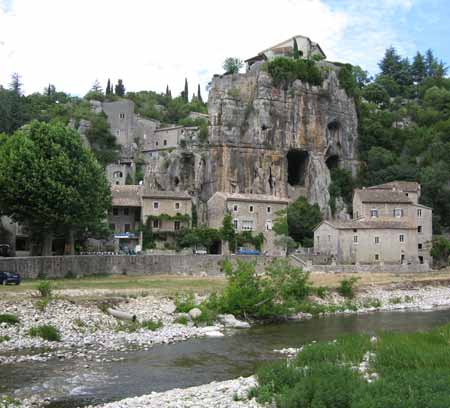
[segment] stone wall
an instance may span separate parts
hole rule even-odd
[[[432,271],[427,263],[421,264],[387,264],[379,263],[377,264],[344,265],[314,265],[308,264],[304,269],[309,272],[338,273],[389,273],[400,274],[407,273],[405,274],[414,273],[427,273]]]
[[[161,275],[165,274],[184,275],[218,276],[222,274],[221,265],[225,257],[218,255],[143,255],[139,256],[109,255],[100,256],[96,255],[73,256],[33,257],[0,258],[0,271],[7,271],[20,273],[23,278],[35,278],[39,277],[60,278],[71,276],[86,276],[102,274],[115,275],[125,274],[130,275]],[[270,262],[272,258],[268,257],[232,256],[228,258],[232,260],[240,259],[257,261],[257,270],[262,271],[265,265]]]

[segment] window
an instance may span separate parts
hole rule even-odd
[[[421,209],[417,209],[417,215],[418,217],[422,217],[422,210]]]
[[[175,209],[180,209],[180,204],[181,203],[177,202],[175,204]]]
[[[403,209],[399,208],[395,208],[397,209],[394,209],[394,217],[395,217],[399,218],[403,216]]]
[[[164,140],[163,143],[164,146],[167,146],[167,140]]]
[[[113,178],[119,178],[123,177],[123,173],[120,171],[115,171],[113,174]]]
[[[268,231],[272,230],[273,226],[272,220],[267,220],[265,224],[265,229]]]
[[[269,205],[267,208],[267,213],[270,214],[271,212],[271,208]]]
[[[159,202],[153,202],[153,209],[159,209]]]
[[[157,142],[156,140],[155,145],[158,146],[159,144],[158,140]]]
[[[153,228],[159,228],[160,226],[159,220],[153,220]]]
[[[124,211],[124,215],[128,216],[129,214],[129,208],[124,208],[123,213]]]
[[[379,254],[375,254],[375,261],[379,261]]]
[[[246,231],[250,231],[253,230],[253,220],[245,220],[243,221],[242,222],[242,230]]]
[[[249,212],[252,213],[254,212],[254,207],[255,206],[251,205],[249,207]]]
[[[405,242],[405,238],[404,234],[400,234],[399,237],[399,241],[401,242]]]
[[[115,132],[117,137],[120,137],[120,131],[121,133],[120,129],[116,129],[116,131]]]
[[[181,222],[179,221],[174,221],[174,230],[180,230],[181,224]]]
[[[375,236],[374,239],[375,244],[379,244],[380,243],[380,239],[379,236]]]
[[[236,219],[233,220],[233,225],[234,229],[238,230],[238,224],[239,226],[238,221],[237,219]]]
[[[421,250],[423,249],[423,244],[421,243],[418,244],[418,249]]]
[[[371,209],[370,213],[371,217],[378,217],[378,209]]]
[[[424,263],[424,257],[423,256],[419,256],[419,263],[422,264]]]
[[[356,211],[356,219],[360,218],[359,217],[359,213],[360,212]]]
[[[418,226],[417,229],[418,233],[422,233],[422,226]]]
[[[119,116],[120,119],[125,119],[125,113],[120,113]]]
[[[233,207],[233,211],[236,212],[238,211],[238,205],[234,205]]]
[[[119,209],[117,207],[113,207],[113,214],[114,216],[118,216],[119,214]]]
[[[126,233],[131,231],[131,225],[129,224],[125,224],[124,227],[124,232]]]
[[[353,237],[353,242],[354,244],[358,244],[358,237],[359,236],[355,235]]]

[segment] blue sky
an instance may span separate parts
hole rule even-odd
[[[149,89],[162,92],[168,83],[174,95],[180,92],[187,76],[192,91],[200,84],[205,88],[213,74],[222,72],[222,64],[225,58],[233,56],[245,59],[270,46],[298,34],[305,35],[320,43],[330,60],[357,64],[374,74],[386,48],[393,44],[403,56],[413,56],[417,50],[433,49],[438,57],[450,64],[450,0],[244,0],[94,0],[0,0],[0,84],[7,85],[13,72],[20,72],[27,93],[41,90],[50,82],[58,89],[78,95],[85,94],[97,78],[104,85],[109,77],[114,81],[122,77],[128,90]]]

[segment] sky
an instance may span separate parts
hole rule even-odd
[[[128,91],[151,90],[163,92],[168,84],[174,96],[184,88],[184,79],[188,78],[190,95],[197,90],[197,84],[201,84],[202,93],[206,95],[206,86],[214,74],[223,72],[222,65],[225,58],[232,56],[244,60],[255,55],[260,51],[298,34],[307,36],[321,45],[329,60],[358,64],[374,75],[385,50],[392,45],[404,56],[412,57],[417,52],[432,48],[436,56],[450,64],[450,0],[186,0],[0,0],[0,84],[8,86],[12,72],[21,75],[25,93],[41,91],[51,82],[59,90],[81,96],[87,93],[97,78],[105,88],[108,77],[114,82],[121,77]]]

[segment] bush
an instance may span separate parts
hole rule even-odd
[[[19,322],[19,318],[18,320],[17,316],[10,314],[0,314],[0,323],[6,323],[10,325],[18,324]]]
[[[267,72],[271,75],[274,85],[278,86],[282,85],[286,87],[292,84],[296,79],[314,85],[321,86],[323,79],[321,73],[314,61],[303,59],[294,60],[294,59],[283,57],[278,57],[267,63]]]
[[[356,283],[360,278],[358,277],[353,277],[349,279],[343,279],[340,283],[339,287],[337,289],[338,292],[341,296],[352,299],[355,295],[355,289],[354,287]]]
[[[196,307],[197,307],[195,300],[195,296],[192,292],[188,294],[176,295],[175,301],[175,305],[176,307],[175,312],[180,313],[187,313],[192,309]]]
[[[6,335],[2,335],[1,337],[0,335],[0,343],[5,342],[10,340],[10,337]]]
[[[50,298],[52,295],[52,286],[50,282],[48,281],[41,281],[38,285],[37,289],[39,293],[42,298]]]
[[[42,326],[32,327],[29,330],[29,335],[33,337],[40,337],[44,339],[44,340],[53,341],[59,341],[61,340],[61,336],[58,330],[58,329],[53,326],[49,325],[40,325]]]

